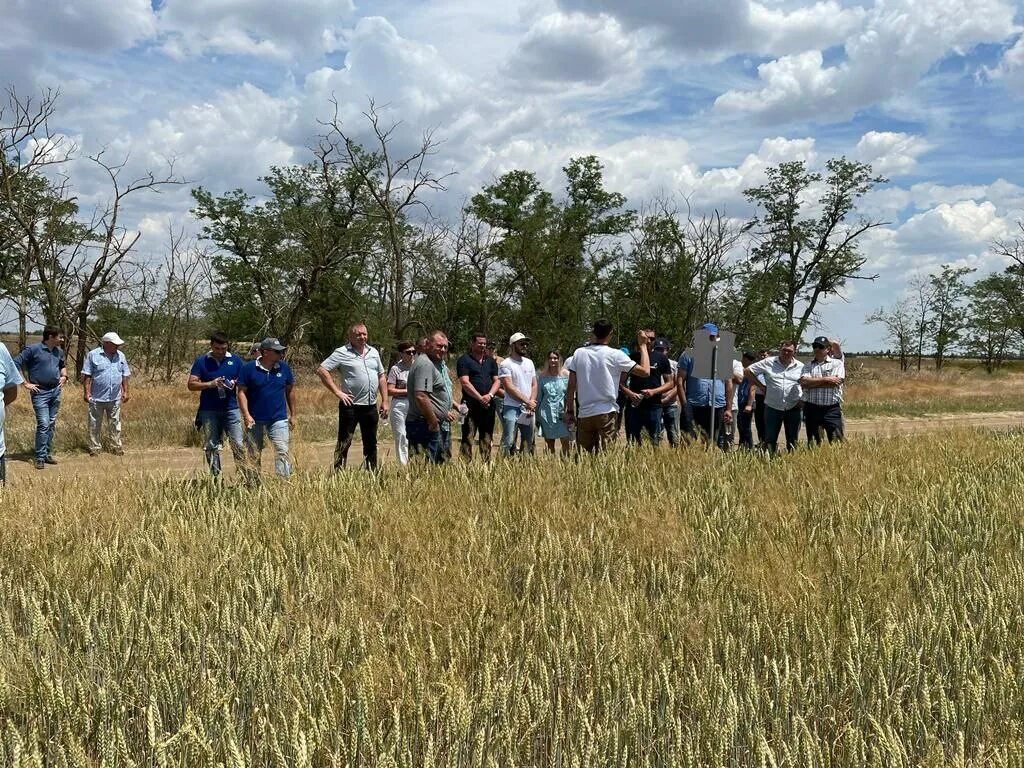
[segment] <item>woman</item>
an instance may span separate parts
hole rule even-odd
[[[560,439],[563,456],[568,454],[570,446],[570,433],[562,418],[568,381],[568,376],[562,373],[561,357],[558,351],[553,350],[548,353],[546,365],[538,378],[537,421],[549,453],[555,454],[555,441]]]
[[[401,356],[398,362],[390,368],[387,378],[387,384],[388,394],[391,399],[391,407],[389,420],[395,443],[396,457],[400,465],[407,465],[409,460],[408,441],[406,431],[406,419],[408,412],[408,396],[407,389],[408,377],[416,352],[415,343],[411,341],[401,341],[396,348]]]

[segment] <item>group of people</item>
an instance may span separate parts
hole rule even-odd
[[[664,434],[674,447],[686,436],[726,448],[738,437],[739,446],[754,449],[753,428],[757,429],[759,446],[774,454],[783,431],[787,450],[795,448],[802,422],[810,442],[843,440],[842,394],[846,370],[838,341],[819,336],[812,344],[814,356],[807,364],[795,360],[796,345],[783,341],[777,354],[744,352],[719,378],[699,378],[691,350],[671,360],[670,343],[650,330],[638,331],[634,350],[612,346],[613,325],[602,319],[593,324],[591,340],[564,360],[558,350],[550,350],[539,368],[530,357],[531,339],[520,331],[509,337],[507,357],[497,355],[497,344],[482,333],[473,333],[468,350],[449,368],[449,343],[443,331],[396,345],[397,361],[388,368],[361,322],[348,329],[348,341],[320,363],[315,373],[338,401],[338,427],[333,466],[345,468],[356,429],[360,434],[364,467],[378,468],[378,426],[387,417],[393,435],[396,460],[404,466],[417,453],[436,465],[451,459],[453,425],[461,424],[460,457],[490,459],[495,429],[501,426],[500,455],[532,454],[538,431],[549,452],[601,452],[615,440],[624,421],[627,442],[660,443]],[[275,338],[263,339],[244,360],[231,352],[228,336],[214,332],[207,352],[195,359],[186,382],[189,390],[200,394],[196,424],[205,431],[204,454],[211,474],[221,474],[221,446],[226,442],[241,473],[252,480],[258,477],[259,457],[266,441],[274,448],[276,474],[287,477],[292,471],[289,450],[290,430],[295,424],[294,374],[285,359],[288,348]],[[5,405],[12,402],[20,385],[30,393],[37,423],[33,465],[39,470],[54,463],[53,436],[63,388],[68,379],[63,335],[57,327],[44,328],[42,342],[28,346],[15,358],[0,344],[0,381]],[[89,454],[102,450],[101,427],[105,420],[111,451],[122,454],[120,405],[128,401],[131,372],[121,348],[125,341],[110,331],[82,362],[83,399],[88,405]],[[716,343],[718,327],[708,322],[700,330]],[[0,429],[0,458],[6,454]]]

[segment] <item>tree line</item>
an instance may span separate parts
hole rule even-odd
[[[125,206],[186,181],[168,167],[127,177],[128,159],[86,154],[108,183],[106,199],[87,208],[76,196],[69,170],[78,150],[54,129],[59,93],[50,90],[26,99],[12,89],[0,114],[0,296],[16,313],[22,344],[30,324],[56,323],[69,333],[71,357],[80,361],[89,343],[111,327],[132,339],[136,364],[159,376],[174,376],[199,340],[215,327],[242,341],[272,335],[322,354],[340,344],[350,323],[364,320],[381,346],[443,327],[457,349],[477,329],[497,339],[525,329],[541,347],[569,351],[584,341],[592,318],[606,316],[620,328],[653,327],[678,343],[687,341],[691,329],[710,318],[733,330],[744,346],[762,347],[802,337],[824,302],[855,280],[873,280],[859,245],[862,234],[889,223],[868,218],[857,209],[861,197],[885,181],[866,164],[837,156],[817,170],[798,160],[768,168],[764,183],[743,192],[756,213],[749,219],[731,218],[722,210],[695,211],[684,196],[632,201],[608,187],[599,157],[570,157],[555,188],[546,187],[534,172],[520,168],[499,175],[460,205],[453,220],[435,214],[452,174],[438,170],[441,141],[429,131],[414,142],[371,101],[357,126],[343,125],[335,103],[333,117],[322,122],[304,163],[273,167],[247,190],[190,189],[200,234],[192,239],[172,227],[163,243],[139,248],[141,233],[125,225]]]

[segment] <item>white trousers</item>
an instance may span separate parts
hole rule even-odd
[[[406,430],[406,420],[409,406],[407,398],[393,398],[390,404],[391,408],[389,416],[389,422],[394,437],[396,458],[400,465],[407,465],[409,460],[408,440]]]

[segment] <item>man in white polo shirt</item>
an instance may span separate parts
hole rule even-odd
[[[627,354],[609,345],[614,326],[604,318],[594,323],[591,343],[576,350],[566,364],[570,373],[566,396],[565,417],[570,426],[576,424],[577,445],[579,450],[596,453],[605,449],[615,440],[616,430],[617,398],[621,374],[631,374],[642,377],[651,375],[649,349],[654,337],[654,331],[639,331],[637,340],[640,363],[635,363]],[[577,400],[579,405],[578,420],[576,410]]]
[[[795,344],[788,340],[781,343],[778,356],[766,358],[747,367],[744,375],[753,384],[760,384],[759,374],[763,375],[765,390],[765,422],[766,428],[765,445],[770,454],[776,453],[779,433],[784,427],[787,451],[792,451],[797,445],[801,421],[801,404],[802,390],[800,381],[804,365],[795,359]]]
[[[505,394],[501,417],[503,428],[501,451],[503,456],[512,455],[514,439],[517,429],[520,435],[521,451],[532,454],[534,446],[535,416],[537,403],[538,385],[535,366],[529,358],[525,356],[529,349],[530,340],[525,334],[516,332],[509,339],[510,353],[499,365],[499,379]]]
[[[380,417],[388,415],[387,373],[377,350],[368,344],[368,332],[365,324],[359,323],[349,327],[349,343],[336,349],[317,369],[317,374],[323,383],[339,400],[339,422],[333,469],[338,470],[345,466],[355,430],[358,424],[363,445],[364,467],[372,471],[378,466],[377,445],[377,431]],[[336,368],[339,372],[341,385],[336,384],[331,374]]]

